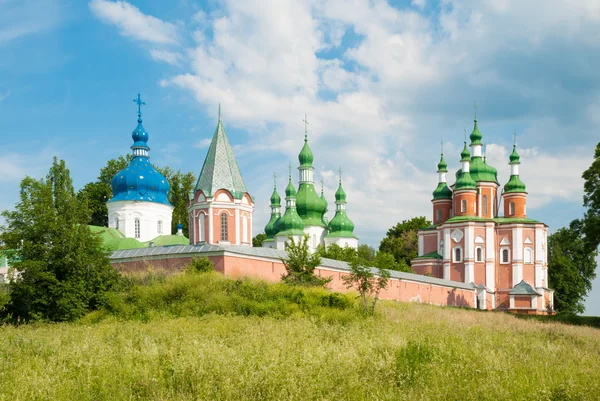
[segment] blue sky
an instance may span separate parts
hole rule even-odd
[[[316,178],[325,180],[325,193],[333,204],[337,166],[342,165],[350,215],[361,241],[376,246],[391,224],[419,215],[430,215],[430,197],[438,179],[435,170],[442,139],[452,176],[458,165],[464,129],[472,130],[474,100],[490,163],[498,168],[501,184],[509,178],[507,160],[514,130],[522,157],[521,175],[529,190],[528,216],[545,221],[552,231],[583,215],[581,173],[590,165],[600,126],[600,5],[596,0],[579,2],[502,0],[476,1],[294,0],[193,0],[151,1],[0,0],[0,210],[12,207],[18,196],[18,182],[26,175],[41,177],[55,154],[68,162],[77,188],[94,179],[107,160],[128,152],[136,117],[132,98],[140,91],[145,102],[144,125],[149,132],[152,162],[199,174],[214,127],[218,104],[222,104],[224,121],[249,191],[256,198],[255,233],[267,222],[273,171],[285,178],[288,162],[296,163],[303,139],[303,113],[308,113],[310,143],[315,155]],[[600,277],[587,303],[587,313],[600,315]]]

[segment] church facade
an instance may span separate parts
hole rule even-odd
[[[482,135],[475,118],[473,131],[470,136],[470,152],[465,141],[460,161],[461,167],[456,174],[456,181],[449,187],[446,180],[447,166],[442,153],[438,167],[439,181],[432,198],[433,225],[418,231],[418,257],[412,261],[412,268],[417,273],[457,282],[471,283],[478,288],[478,301],[483,309],[501,309],[529,313],[539,313],[552,308],[554,291],[548,288],[547,241],[548,227],[543,223],[527,217],[527,195],[526,186],[519,177],[520,157],[515,143],[509,162],[511,174],[507,183],[502,187],[498,181],[496,169],[487,164],[483,149]],[[485,305],[491,301],[492,305]]]
[[[189,196],[188,205],[189,229],[190,244],[238,245],[252,246],[253,230],[252,232],[254,202],[247,190],[224,127],[219,106],[218,119],[216,128],[194,190]]]

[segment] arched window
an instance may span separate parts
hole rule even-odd
[[[139,218],[136,218],[134,221],[134,230],[135,238],[140,238],[140,222]]]
[[[442,213],[441,209],[437,209],[436,212],[436,221],[441,221],[442,219]]]
[[[484,195],[482,199],[483,205],[483,215],[486,216],[488,215],[488,210],[489,212],[488,205],[488,199],[487,195]]]
[[[509,215],[515,215],[515,202],[510,202],[509,205]]]
[[[158,234],[162,234],[163,232],[163,222],[159,220],[157,223],[157,232]]]
[[[228,227],[227,214],[222,212],[221,217],[221,241],[228,241]]]
[[[467,212],[467,201],[465,200],[461,200],[461,212]]]
[[[481,247],[477,247],[476,250],[476,261],[479,262],[483,262],[484,257],[483,256],[483,248]]]
[[[533,249],[530,247],[528,247],[524,249],[524,263],[528,263],[529,264],[533,263]]]
[[[455,247],[454,250],[454,262],[462,262],[462,251],[461,247]]]
[[[205,241],[205,216],[204,214],[200,214],[198,218],[199,218],[199,242],[201,242]]]
[[[510,252],[508,248],[502,248],[501,251],[501,263],[505,264],[510,262]]]

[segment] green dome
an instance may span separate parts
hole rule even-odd
[[[277,190],[275,187],[272,195],[270,199],[271,205],[272,207],[281,205],[281,199],[277,192]]]
[[[291,179],[291,177],[290,175],[288,186],[287,186],[285,191],[286,197],[295,197],[297,193]]]
[[[476,183],[471,176],[469,172],[463,172],[461,171],[455,184],[455,191],[457,190],[468,189],[476,189]]]
[[[497,174],[497,170],[491,166],[486,163],[481,157],[477,156],[471,158],[470,166],[469,168],[471,177],[474,181],[478,182],[482,181],[498,183]]]
[[[323,203],[325,206],[325,208],[322,215],[322,221],[325,226],[327,226],[328,225],[327,218],[326,214],[328,210],[328,202],[327,202],[323,192],[323,187],[321,190],[321,194],[320,198]]]
[[[322,219],[327,207],[315,190],[313,183],[301,183],[298,191],[296,203],[298,215],[302,218],[306,226],[318,226],[325,227]]]
[[[300,167],[312,167],[312,165],[314,158],[313,154],[308,144],[307,138],[305,135],[304,145],[298,157],[300,163]]]
[[[345,210],[338,210],[333,218],[329,224],[329,233],[326,237],[337,237],[356,238],[353,233],[354,228],[354,224],[347,215]]]
[[[471,155],[467,147],[466,142],[464,142],[464,146],[463,150],[460,155],[461,155],[461,162],[468,161],[470,161]]]
[[[433,194],[433,198],[434,200],[441,199],[452,199],[452,192],[445,182],[440,182],[437,187],[434,191]]]
[[[508,164],[520,164],[520,157],[516,149],[516,145],[513,145],[513,150],[510,156],[509,157],[510,163]]]
[[[338,189],[335,194],[336,203],[337,202],[346,202],[346,194],[342,187],[342,185],[341,181],[340,181]]]
[[[298,214],[295,207],[287,207],[285,213],[277,222],[276,229],[277,227],[277,233],[274,235],[304,235],[304,230],[303,232],[305,226],[303,221]]]
[[[478,128],[477,122],[476,118],[474,121],[474,127],[472,133],[470,134],[471,146],[478,145],[482,145],[482,135]]]
[[[447,164],[444,159],[443,152],[441,155],[440,161],[437,166],[438,170],[437,171],[438,173],[443,172],[447,172]]]
[[[277,233],[276,227],[276,223],[280,218],[280,213],[273,213],[268,223],[265,228],[265,233],[267,237],[267,239],[273,239],[273,238]]]
[[[509,181],[505,184],[504,189],[504,193],[526,193],[526,186],[521,180],[518,175],[511,175]]]

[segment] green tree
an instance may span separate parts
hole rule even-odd
[[[358,246],[357,251],[357,255],[368,261],[372,261],[375,259],[377,251],[372,247],[366,244],[362,244]]]
[[[262,245],[264,241],[267,237],[265,233],[260,233],[253,237],[252,240],[252,246],[255,247],[262,247]]]
[[[324,278],[313,275],[315,268],[320,264],[321,260],[320,256],[316,252],[311,255],[308,244],[309,238],[307,234],[296,243],[292,237],[288,237],[287,250],[287,258],[281,260],[286,268],[286,273],[281,279],[288,284],[311,286],[324,286],[331,281],[331,278]]]
[[[187,205],[190,192],[193,191],[195,183],[195,176],[192,172],[182,173],[181,170],[175,171],[168,167],[158,168],[156,169],[165,176],[170,185],[171,189],[168,197],[169,201],[174,207],[172,218],[172,232],[177,232],[177,224],[181,223],[183,227],[183,234],[187,237],[189,237],[189,222],[187,210]]]
[[[15,278],[9,285],[10,301],[5,307],[5,313],[15,319],[19,318],[24,320],[45,319],[55,321],[71,321],[102,304],[105,294],[115,288],[119,282],[118,272],[110,265],[107,252],[103,249],[101,238],[91,233],[86,224],[90,220],[87,202],[79,202],[74,192],[69,171],[63,162],[55,158],[47,178],[38,180],[28,177],[22,180],[20,190],[20,200],[13,211],[5,211],[1,214],[5,220],[0,240],[10,249],[16,249],[20,261],[13,264]]]
[[[562,228],[548,237],[548,273],[549,287],[555,290],[553,307],[560,313],[584,313],[584,298],[592,287],[592,282],[595,277],[596,261],[596,251],[590,248],[582,235],[584,224],[581,220],[574,220],[568,228]]]
[[[390,273],[386,266],[395,262],[391,254],[379,253],[373,261],[378,270],[375,275],[368,261],[360,257],[356,257],[349,263],[350,273],[342,277],[343,281],[347,288],[355,288],[359,293],[361,311],[366,315],[374,315],[377,302],[379,298],[380,291],[386,288],[390,277]]]
[[[590,167],[583,173],[582,177],[584,180],[584,206],[587,208],[583,222],[583,232],[585,236],[586,245],[590,248],[596,250],[600,244],[600,142],[595,148],[594,160]]]
[[[196,274],[201,273],[214,272],[214,266],[213,262],[206,257],[194,257],[186,267],[185,270],[188,273]]]
[[[347,246],[341,247],[336,244],[330,244],[329,246],[325,247],[321,245],[318,247],[315,253],[319,255],[322,258],[324,258],[350,262],[357,257],[357,253],[356,249]]]
[[[392,254],[403,270],[410,268],[412,259],[418,256],[418,230],[433,224],[423,216],[419,217],[415,217],[409,220],[405,220],[388,230],[386,237],[382,239],[378,251]]]

